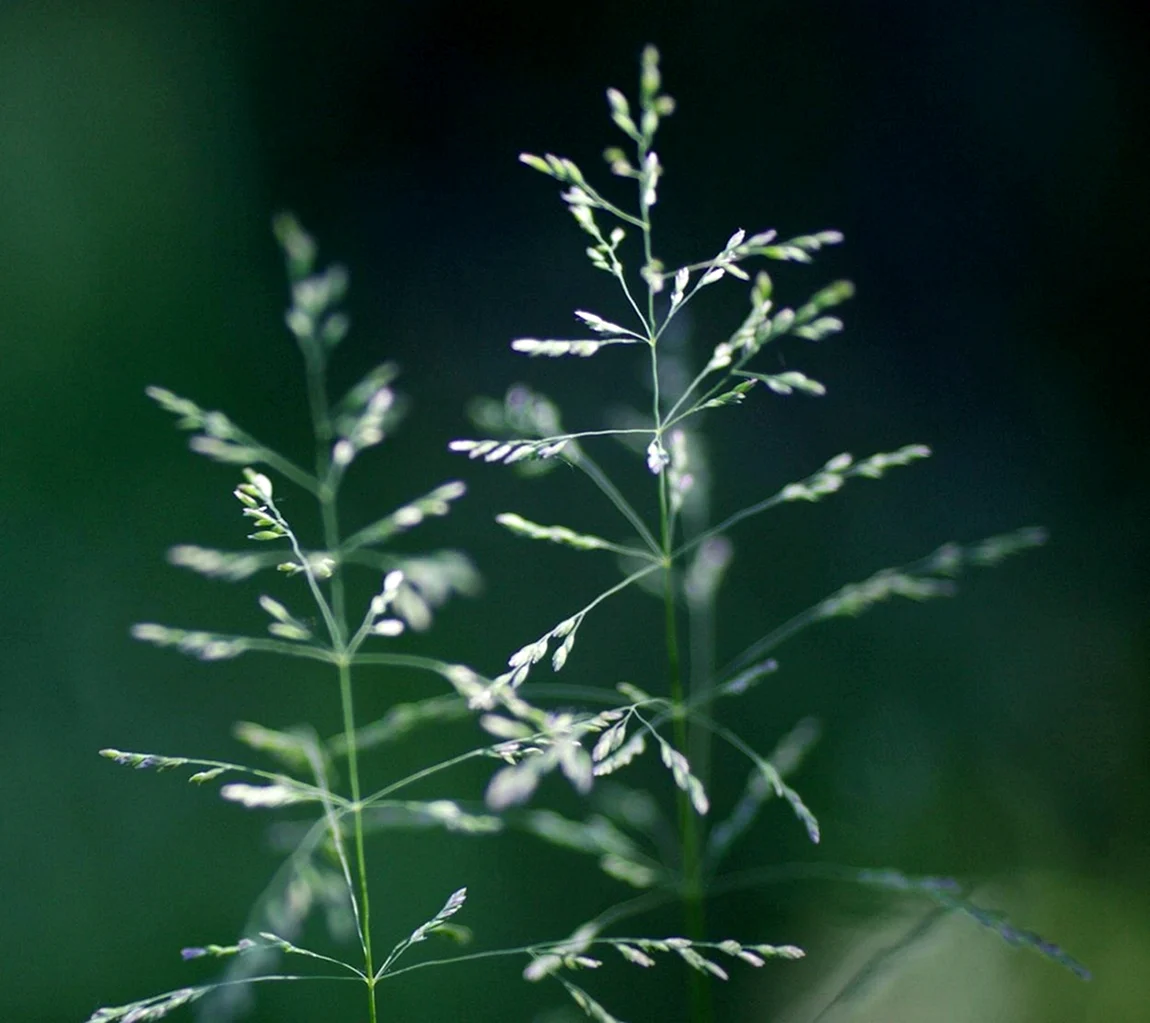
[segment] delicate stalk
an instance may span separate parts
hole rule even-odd
[[[664,625],[670,699],[674,709],[673,732],[676,746],[685,752],[690,744],[689,722],[682,710],[685,703],[677,626],[674,572],[674,526],[670,506],[666,471],[659,471],[660,540],[664,578]],[[683,887],[682,892],[687,938],[700,940],[706,935],[698,828],[694,809],[687,791],[676,789]],[[659,337],[655,312],[655,288],[652,276],[653,268],[652,228],[646,184],[640,179],[639,195],[647,301],[646,321],[649,329],[650,363],[656,440],[660,441],[665,428],[661,405],[661,391],[657,349]],[[691,1022],[708,1023],[712,1018],[709,981],[705,974],[691,969],[688,976]],[[637,154],[640,167],[646,166],[650,140],[645,134],[639,141]]]
[[[338,567],[331,584],[332,604],[341,631],[338,637],[339,655],[338,666],[343,727],[347,753],[347,764],[353,821],[356,864],[359,886],[359,899],[362,941],[369,999],[369,1021],[376,1023],[377,1014],[371,932],[370,903],[363,824],[363,812],[356,740],[356,725],[350,663],[346,651],[346,620],[344,616],[345,593]],[[338,529],[334,494],[324,501],[324,521],[325,543],[333,550],[338,546]]]
[[[668,665],[670,698],[673,706],[673,732],[677,749],[686,750],[690,747],[689,721],[683,710],[685,699],[680,658],[676,615],[673,564],[671,557],[673,543],[665,472],[660,475],[660,509],[664,555],[664,584],[665,637]],[[676,789],[681,851],[683,886],[682,891],[687,937],[692,940],[703,940],[705,933],[705,920],[698,827],[694,809],[687,791]],[[709,981],[706,975],[692,969],[688,974],[692,1023],[708,1023],[712,1018]]]
[[[341,565],[336,565],[330,584],[331,616],[334,620],[332,640],[338,672],[343,729],[347,751],[347,764],[353,821],[359,909],[360,934],[364,958],[364,975],[368,993],[369,1022],[377,1023],[376,985],[372,946],[370,904],[361,797],[351,666],[353,652],[349,650],[345,590]],[[338,480],[333,478],[330,445],[333,432],[327,395],[325,358],[318,342],[313,339],[313,345],[303,345],[307,371],[308,393],[316,443],[317,476],[321,481],[318,497],[321,508],[324,542],[329,551],[339,551],[341,541],[338,520],[337,494]],[[333,840],[339,842],[339,835],[333,835]]]
[[[674,573],[674,526],[670,506],[666,471],[659,470],[660,536],[664,583],[665,642],[666,646],[670,697],[674,710],[673,731],[676,747],[686,752],[690,743],[689,721],[682,711],[685,704],[677,627]],[[682,891],[687,938],[701,941],[705,934],[705,925],[698,827],[694,809],[687,791],[677,788],[677,804],[683,884]],[[650,364],[656,441],[660,441],[665,428],[661,405],[661,392],[657,350],[659,334],[655,312],[655,288],[653,278],[652,224],[646,183],[640,178],[639,197],[647,303],[646,322],[649,330]],[[688,976],[691,1022],[710,1023],[712,1016],[709,981],[705,974],[691,969]],[[650,139],[645,133],[638,143],[639,167],[646,167]]]
[[[370,916],[370,901],[366,862],[358,760],[355,739],[355,722],[350,667],[346,662],[341,662],[339,666],[341,704],[343,712],[344,731],[347,741],[348,770],[352,801],[356,862],[359,884],[360,913],[362,924],[362,937],[366,978],[375,978],[371,939]],[[369,1018],[372,1023],[376,1023],[377,1015],[374,979],[369,979],[367,983],[369,994]]]
[[[701,604],[690,603],[688,609],[691,664],[688,687],[688,703],[692,706],[707,703],[713,690],[715,659],[715,603],[713,595],[709,595]],[[708,790],[710,781],[711,743],[710,733],[705,730],[691,729],[690,743],[686,752],[696,775]]]

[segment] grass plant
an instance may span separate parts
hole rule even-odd
[[[390,553],[387,541],[455,508],[466,487],[451,480],[349,534],[343,531],[339,500],[349,469],[393,431],[401,412],[392,364],[379,365],[337,402],[330,395],[327,367],[349,326],[339,307],[348,279],[340,267],[319,270],[315,243],[290,215],[276,218],[275,232],[286,258],[292,301],[285,320],[302,353],[315,450],[313,465],[295,463],[224,415],[157,387],[148,394],[191,435],[191,448],[238,472],[234,494],[252,546],[236,552],[181,545],[170,552],[174,564],[232,583],[278,572],[284,596],[259,595],[269,634],[257,637],[140,623],[135,638],[212,662],[257,653],[304,659],[335,680],[343,729],[325,740],[312,728],[238,724],[235,734],[265,765],[104,749],[101,755],[124,766],[187,774],[192,783],[218,785],[221,798],[253,810],[292,810],[292,846],[237,942],[184,948],[184,960],[227,960],[224,977],[95,1012],[88,1023],[144,1023],[198,1002],[208,1019],[235,1018],[239,994],[265,983],[333,982],[333,1019],[358,1003],[371,1023],[390,1018],[386,991],[403,973],[480,959],[517,958],[527,981],[556,983],[590,1018],[608,1023],[617,1019],[589,990],[588,976],[609,955],[639,968],[675,958],[685,967],[684,1016],[695,1023],[714,1019],[711,984],[733,970],[799,959],[805,952],[791,943],[710,933],[707,896],[792,877],[824,877],[922,897],[1086,976],[1064,950],[970,902],[953,880],[814,864],[723,873],[727,855],[772,800],[782,800],[812,843],[820,841],[819,821],[791,783],[819,730],[802,720],[765,754],[733,728],[728,708],[777,670],[777,649],[799,631],[831,618],[859,615],[894,597],[920,601],[952,595],[958,574],[1042,544],[1043,532],[1032,527],[968,544],[949,543],[917,560],[851,584],[718,659],[716,599],[734,557],[731,537],[782,504],[828,500],[857,481],[875,480],[931,455],[921,443],[858,458],[842,453],[748,506],[712,517],[715,493],[702,439],[704,424],[752,399],[802,400],[824,394],[824,385],[800,371],[765,372],[758,357],[766,346],[818,343],[843,329],[836,311],[854,292],[848,281],[832,282],[791,307],[775,300],[770,261],[808,263],[842,236],[827,230],[780,241],[774,231],[734,232],[713,256],[671,267],[659,259],[653,218],[663,169],[654,142],[675,103],[663,92],[657,52],[643,53],[637,103],[608,89],[609,114],[629,147],[605,150],[609,171],[635,189],[632,204],[616,204],[568,158],[522,154],[521,162],[562,185],[561,198],[584,235],[589,262],[619,289],[629,313],[624,324],[578,309],[581,336],[569,339],[522,337],[510,347],[530,359],[638,359],[647,385],[635,410],[618,422],[568,430],[554,401],[522,385],[472,406],[477,435],[451,441],[450,449],[470,459],[537,477],[562,464],[580,474],[619,517],[617,539],[502,512],[495,521],[518,537],[616,561],[621,579],[600,593],[576,599],[570,614],[512,653],[499,674],[403,651],[396,641],[407,630],[425,630],[447,599],[476,590],[477,573],[468,557],[451,549],[418,556]],[[368,855],[392,827],[440,828],[445,842],[515,827],[549,843],[581,852],[629,893],[572,932],[551,940],[427,958],[412,950],[431,939],[465,940],[466,887],[427,895],[438,911],[412,928],[372,902],[373,883],[387,864]],[[589,685],[578,678],[576,641],[603,606],[649,597],[662,604],[660,635],[636,640],[662,654],[641,684]],[[455,755],[366,791],[360,761],[417,730],[471,717],[485,734]],[[638,790],[638,799],[577,819],[538,804],[540,782],[557,773],[581,795],[650,754],[667,769],[667,792]],[[684,312],[703,291],[735,282],[748,289],[749,311],[696,365],[669,341]],[[425,671],[439,690],[367,724],[356,716],[357,687],[365,675],[398,668]],[[413,799],[408,790],[431,779],[448,787],[453,769],[474,760],[494,763],[481,807],[456,798]],[[305,920],[320,910],[353,951],[340,957],[299,945]],[[320,535],[306,539],[286,516],[283,487],[300,490],[316,502]],[[741,792],[712,791],[710,765],[719,755],[742,758],[747,778]],[[681,933],[650,935],[634,925],[657,908],[681,906]],[[380,583],[365,607],[352,607],[346,579],[354,569],[372,572]],[[629,449],[634,472],[619,482],[596,450],[603,443]],[[673,804],[664,828],[674,842],[660,841],[658,807],[665,795]],[[577,675],[570,684],[538,677],[547,670]]]

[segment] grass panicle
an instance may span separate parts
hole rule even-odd
[[[171,563],[219,582],[252,583],[267,631],[259,636],[144,622],[132,628],[136,639],[210,662],[260,653],[300,659],[338,695],[341,730],[323,739],[310,724],[239,722],[233,735],[256,764],[105,749],[100,755],[122,766],[183,776],[238,808],[295,814],[269,830],[283,862],[255,903],[237,941],[187,946],[178,954],[189,963],[223,960],[223,978],[94,1012],[88,1023],[145,1023],[199,1002],[211,1019],[236,1019],[246,993],[264,983],[351,982],[371,1023],[390,1017],[383,990],[404,973],[482,960],[517,959],[528,983],[552,983],[592,1020],[619,1021],[590,990],[601,967],[647,968],[673,959],[687,977],[689,1023],[713,1020],[711,982],[728,980],[733,968],[763,968],[805,956],[794,944],[712,935],[706,913],[707,897],[803,877],[840,880],[924,899],[942,913],[956,913],[1085,977],[1086,969],[1061,948],[970,902],[954,882],[817,864],[769,864],[738,874],[721,873],[728,855],[777,800],[813,844],[823,837],[815,812],[793,786],[820,732],[817,721],[800,720],[764,755],[741,732],[730,706],[780,669],[779,650],[795,634],[826,619],[858,616],[896,597],[918,601],[953,595],[958,575],[1042,544],[1046,535],[1033,527],[969,544],[947,544],[924,557],[844,587],[759,636],[727,637],[716,603],[753,521],[788,503],[817,502],[930,457],[922,443],[862,457],[839,453],[745,507],[713,513],[721,492],[707,459],[704,428],[752,400],[802,400],[824,396],[828,386],[799,369],[767,373],[759,353],[786,345],[788,363],[844,329],[838,308],[854,294],[849,281],[833,282],[788,305],[777,297],[767,266],[777,261],[807,264],[843,237],[831,229],[780,240],[773,229],[733,231],[713,255],[675,267],[664,262],[654,224],[664,170],[655,141],[676,104],[663,90],[657,51],[642,53],[638,95],[608,89],[609,117],[626,141],[604,151],[608,173],[632,184],[633,200],[619,204],[565,156],[521,154],[521,163],[558,183],[593,270],[606,274],[621,298],[622,323],[578,307],[574,337],[520,337],[510,343],[515,354],[582,365],[591,358],[637,362],[646,385],[623,420],[569,431],[557,403],[521,384],[470,405],[476,436],[451,440],[450,451],[530,479],[567,465],[618,515],[618,533],[589,532],[580,522],[542,524],[505,509],[494,520],[519,540],[611,555],[620,579],[597,594],[571,594],[571,612],[511,653],[495,675],[395,646],[406,631],[426,631],[448,600],[477,593],[479,574],[466,554],[450,548],[416,555],[388,550],[391,539],[456,510],[466,485],[449,480],[353,531],[344,531],[341,491],[355,465],[396,431],[406,407],[393,363],[378,364],[342,396],[331,395],[328,366],[350,328],[341,306],[349,276],[341,266],[318,268],[316,243],[289,214],[275,219],[291,292],[284,322],[302,357],[314,448],[303,460],[283,454],[224,414],[156,386],[147,394],[190,435],[189,446],[227,471],[247,542],[234,551],[181,543],[168,552]],[[434,830],[448,843],[511,831],[584,855],[623,893],[565,938],[432,956],[422,946],[470,942],[464,882],[415,928],[373,897],[373,881],[387,872],[387,856],[368,857],[396,829]],[[590,685],[580,679],[580,649],[594,642],[600,609],[655,594],[662,607],[659,634],[636,637],[645,651],[661,650],[646,678]],[[451,756],[366,791],[360,760],[429,729],[473,718],[478,738]],[[696,360],[672,342],[671,326],[704,290],[732,286],[746,291],[744,313]],[[364,673],[399,668],[423,672],[433,690],[425,698],[393,704],[377,721],[360,721],[355,700]],[[447,787],[454,768],[477,761],[492,764],[483,801],[424,795],[427,782]],[[552,774],[597,802],[582,820],[533,803]],[[676,903],[682,911],[682,936],[618,934],[622,924]],[[318,913],[346,959],[299,945],[306,924]],[[623,773],[648,756],[665,768],[666,786],[627,788]],[[720,756],[740,759],[747,779],[739,792],[716,788],[711,765]],[[619,443],[634,457],[629,480],[616,480],[596,455],[604,443]],[[305,537],[289,518],[301,492],[315,502],[321,528]],[[351,607],[346,581],[350,572],[372,573],[375,593],[362,607]],[[348,1016],[344,990],[334,990],[332,1018]],[[302,965],[298,975],[278,972],[285,958]]]

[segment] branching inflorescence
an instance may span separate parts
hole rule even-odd
[[[795,945],[708,938],[704,908],[707,894],[789,877],[827,876],[928,898],[1083,974],[1083,968],[1057,947],[967,902],[954,882],[832,867],[721,875],[723,860],[771,799],[783,800],[813,843],[820,841],[819,821],[790,782],[819,733],[814,721],[801,721],[765,756],[722,720],[722,709],[776,670],[775,650],[798,631],[825,619],[859,614],[893,597],[921,600],[950,595],[958,573],[1043,543],[1041,530],[1027,529],[965,546],[948,544],[922,559],[849,585],[747,644],[723,668],[716,665],[714,631],[716,595],[732,556],[731,530],[784,503],[824,500],[853,480],[874,479],[930,456],[919,443],[858,459],[843,453],[763,499],[711,523],[701,431],[705,411],[739,405],[754,393],[823,395],[825,385],[796,370],[769,374],[755,367],[761,349],[794,338],[815,343],[843,329],[834,309],[853,295],[849,282],[834,282],[794,307],[775,304],[771,276],[747,268],[758,259],[806,263],[842,236],[830,230],[779,241],[773,231],[735,232],[710,259],[670,269],[655,256],[652,215],[663,170],[653,141],[675,104],[661,89],[657,53],[644,51],[637,109],[617,89],[607,91],[611,116],[634,150],[607,149],[609,170],[637,187],[634,207],[615,205],[567,158],[523,154],[521,162],[561,183],[563,201],[587,238],[590,263],[614,279],[630,311],[628,326],[581,309],[575,313],[587,336],[570,339],[517,338],[510,347],[532,358],[615,358],[603,349],[633,347],[643,354],[651,395],[649,406],[623,426],[567,431],[555,402],[521,385],[472,407],[480,436],[452,441],[449,448],[474,460],[511,465],[531,476],[563,463],[581,472],[621,516],[626,538],[615,540],[504,511],[495,521],[518,537],[616,557],[623,577],[510,656],[502,672],[489,678],[467,666],[389,650],[388,643],[406,629],[424,630],[448,597],[474,592],[478,576],[466,556],[452,549],[419,556],[390,554],[385,541],[451,509],[465,487],[450,481],[350,535],[340,533],[338,499],[347,469],[391,432],[401,413],[390,363],[373,370],[338,403],[328,399],[327,362],[349,326],[339,308],[347,277],[339,267],[317,272],[315,244],[290,216],[275,222],[293,290],[286,322],[303,355],[316,449],[314,468],[297,465],[228,419],[157,387],[148,394],[192,433],[192,450],[243,469],[235,493],[254,548],[235,552],[185,545],[171,549],[171,562],[212,578],[239,582],[274,568],[298,585],[290,598],[259,597],[269,635],[245,636],[141,624],[133,632],[141,640],[212,661],[258,652],[309,659],[337,675],[342,732],[324,741],[309,727],[280,730],[242,722],[235,737],[275,765],[259,769],[232,762],[104,750],[103,756],[136,769],[186,770],[195,784],[221,783],[222,798],[250,809],[314,806],[313,820],[294,830],[291,850],[236,944],[187,947],[184,959],[231,959],[226,978],[94,1013],[88,1023],[142,1023],[207,998],[221,1001],[257,983],[329,979],[365,987],[371,1021],[381,1017],[379,986],[410,970],[503,956],[522,958],[527,981],[556,980],[592,1020],[616,1019],[575,979],[610,955],[641,968],[669,956],[689,966],[691,1021],[712,1019],[709,979],[727,979],[729,967],[801,958]],[[431,827],[472,836],[514,828],[587,855],[632,893],[561,939],[411,962],[402,957],[432,936],[464,939],[468,932],[456,922],[468,890],[460,886],[431,918],[382,953],[372,915],[368,833],[390,827]],[[540,682],[533,673],[544,660],[558,673],[569,663],[582,625],[601,605],[635,589],[654,591],[662,601],[664,664],[642,687],[622,681],[612,689]],[[544,777],[557,772],[581,794],[650,752],[657,753],[677,796],[673,849],[652,839],[658,801],[646,791],[579,821],[529,804]],[[489,739],[373,792],[362,791],[358,757],[417,729],[474,715]],[[700,292],[730,278],[749,285],[750,311],[694,372],[669,373],[668,328]],[[360,726],[355,715],[355,678],[366,667],[415,668],[445,681],[446,690],[416,703],[396,704],[381,720]],[[408,785],[485,756],[500,761],[486,788],[486,807],[405,798]],[[601,437],[621,441],[637,453],[637,475],[652,489],[657,518],[648,522],[590,451]],[[352,962],[295,945],[307,916],[318,909],[359,948]],[[624,937],[612,932],[623,921],[676,901],[683,906],[684,937]],[[303,489],[318,503],[323,535],[311,545],[295,532],[276,496],[280,482]],[[747,782],[739,794],[710,793],[709,769],[715,741],[747,763]],[[365,609],[349,612],[344,576],[353,566],[375,571],[382,581]],[[293,975],[274,971],[284,955],[317,969]]]

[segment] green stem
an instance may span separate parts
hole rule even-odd
[[[370,899],[365,848],[361,795],[351,668],[354,652],[349,650],[343,566],[337,563],[330,582],[332,644],[338,670],[343,729],[347,750],[347,764],[354,829],[356,873],[358,878],[359,922],[364,959],[370,1023],[377,1023],[376,984],[371,938]],[[330,447],[333,431],[327,395],[325,360],[320,345],[313,338],[313,345],[303,346],[307,369],[308,395],[316,442],[317,476],[321,482],[318,497],[321,509],[325,547],[330,551],[339,551],[340,545],[337,499],[338,480],[331,472]],[[339,842],[339,836],[333,834],[333,840]]]
[[[669,692],[674,714],[673,731],[676,747],[686,755],[690,740],[689,722],[685,713],[685,700],[677,629],[674,572],[674,525],[670,509],[667,474],[662,468],[659,473],[659,495],[661,535],[661,560],[664,572],[665,639],[669,674]],[[705,933],[699,832],[693,806],[687,793],[677,788],[677,807],[681,848],[682,894],[687,938],[701,941]],[[650,276],[653,264],[652,223],[644,183],[640,181],[640,212],[647,291],[647,325],[649,336],[655,439],[660,441],[666,428],[662,410],[657,349],[659,336],[655,312],[655,287]],[[690,1023],[710,1023],[713,1018],[708,977],[698,971],[689,970]],[[638,140],[639,167],[645,166],[651,139],[645,134]]]
[[[714,679],[715,623],[715,605],[713,595],[708,595],[704,601],[690,604],[688,608],[691,664],[688,687],[688,703],[693,707],[699,704],[708,702]],[[711,750],[711,735],[706,729],[693,729],[689,748],[685,751],[692,765],[693,771],[708,791],[710,784]]]
[[[683,752],[689,749],[691,737],[688,718],[684,712],[685,700],[677,628],[672,552],[673,543],[666,477],[664,472],[660,477],[660,505],[664,559],[664,593],[665,635],[668,664],[670,697],[673,709],[673,732],[676,747]],[[682,893],[687,937],[692,940],[702,940],[705,935],[705,916],[703,899],[700,842],[696,816],[688,794],[681,789],[676,789],[683,879]],[[710,1023],[712,1017],[709,979],[703,974],[692,969],[689,974],[690,1019],[695,1023]]]
[[[352,798],[356,863],[359,885],[360,912],[365,966],[369,995],[369,1018],[372,1023],[376,1023],[377,1016],[370,920],[370,901],[368,885],[358,759],[355,738],[355,721],[350,666],[342,660],[339,667],[341,705],[343,713],[344,731],[347,743],[348,771]]]
[[[336,642],[339,654],[338,666],[343,729],[347,753],[347,762],[354,829],[356,871],[359,885],[360,921],[364,960],[364,973],[367,980],[370,1023],[377,1023],[377,1013],[370,919],[370,899],[366,860],[356,730],[350,660],[347,645],[344,588],[341,567],[337,566],[331,582],[332,610],[340,629]],[[330,550],[338,549],[339,534],[334,494],[325,493],[322,498],[325,541]]]

